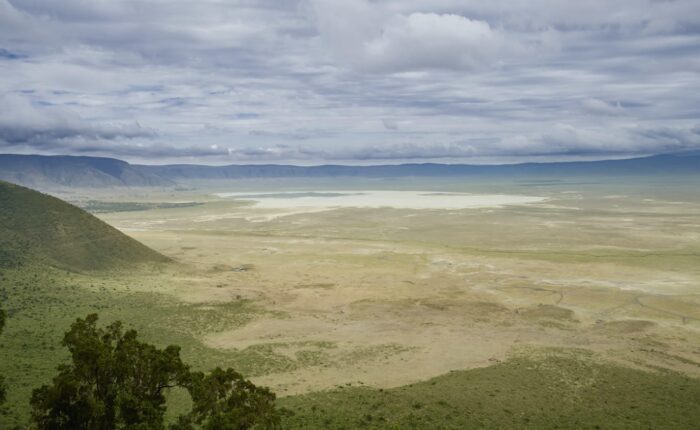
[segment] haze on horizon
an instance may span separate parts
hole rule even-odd
[[[167,1],[0,0],[0,152],[108,156],[146,164],[177,163],[232,164],[240,163],[345,164],[385,164],[405,162],[503,162],[614,158],[700,149],[700,2],[693,0],[554,1],[398,0],[374,1],[361,0]]]

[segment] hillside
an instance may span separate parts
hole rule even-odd
[[[281,398],[279,403],[288,410],[284,424],[286,429],[403,429],[414,428],[449,429],[696,429],[700,414],[700,381],[675,372],[654,372],[622,367],[589,359],[587,354],[579,350],[550,351],[544,357],[519,357],[487,367],[453,372],[423,382],[390,389],[377,389],[361,386],[341,386],[335,390]]]
[[[42,262],[68,269],[79,270],[105,269],[125,264],[145,262],[167,262],[167,258],[131,238],[86,212],[61,200],[24,187],[0,181],[0,267],[9,267],[34,262]]]
[[[96,188],[120,186],[163,186],[174,185],[171,181],[162,177],[152,174],[123,161],[110,158],[75,156],[53,156],[0,154],[0,179],[38,189],[43,189],[59,187],[86,188]]]

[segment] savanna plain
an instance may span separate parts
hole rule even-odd
[[[202,369],[228,365],[277,393],[287,428],[694,428],[700,418],[700,186],[686,178],[592,178],[471,180],[467,179],[281,179],[193,182],[177,189],[124,189],[67,191],[55,193],[173,260],[170,264],[148,264],[133,270],[68,271],[61,268],[4,271],[0,287],[9,319],[1,341],[0,373],[8,377],[8,401],[0,417],[0,428],[25,421],[30,390],[48,381],[67,354],[60,346],[61,335],[75,318],[96,311],[104,323],[120,319],[156,345],[179,344],[187,361]],[[174,391],[168,401],[177,406],[189,402],[184,394]]]

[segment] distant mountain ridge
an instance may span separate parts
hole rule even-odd
[[[437,164],[433,163],[365,166],[331,165],[305,166],[267,164],[263,165],[238,165],[214,166],[187,164],[163,165],[138,165],[111,158],[62,156],[18,155],[0,155],[0,179],[39,189],[58,187],[89,187],[94,188],[124,186],[132,187],[151,186],[158,187],[173,186],[179,182],[197,179],[213,180],[254,178],[372,177],[376,178],[421,176],[425,177],[458,176],[577,176],[600,175],[614,176],[637,175],[667,175],[700,174],[700,153],[692,152],[680,155],[659,155],[628,159],[592,161],[508,164],[502,165]]]
[[[547,175],[566,176],[589,175],[680,174],[700,174],[700,155],[694,156],[657,155],[648,157],[615,160],[514,164],[494,165],[445,164],[426,163],[414,164],[359,166],[335,165],[304,166],[282,165],[239,165],[217,166],[189,165],[137,166],[149,172],[173,180],[200,179],[231,179],[265,177],[271,178],[298,177],[397,177],[420,176],[524,176]]]
[[[150,173],[121,160],[111,158],[79,156],[53,156],[0,154],[0,179],[34,188],[41,189],[58,187],[81,188],[96,188],[120,186],[164,186],[175,185],[171,180]]]
[[[169,259],[117,230],[87,212],[57,198],[21,186],[0,181],[0,269],[33,263],[46,264],[79,271],[107,269],[124,265],[151,262],[165,262]]]

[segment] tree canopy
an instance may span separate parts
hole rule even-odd
[[[83,319],[78,319],[64,337],[62,344],[70,350],[71,363],[59,366],[57,375],[50,384],[35,390],[31,400],[32,413],[31,417],[33,428],[51,430],[73,429],[82,430],[104,430],[129,429],[148,430],[165,429],[166,391],[176,387],[187,389],[192,399],[193,408],[169,427],[179,430],[204,429],[278,429],[281,422],[274,406],[275,395],[267,389],[256,386],[232,369],[214,369],[211,373],[194,372],[181,360],[179,347],[171,345],[162,350],[139,340],[135,330],[124,331],[119,321],[102,328],[97,326],[98,315],[92,314]]]
[[[267,389],[257,387],[234,370],[217,368],[208,374],[197,372],[190,373],[186,385],[193,400],[193,407],[190,413],[182,417],[174,429],[181,430],[200,428],[210,430],[235,430],[252,428],[256,426],[267,429],[275,429],[280,427],[279,418],[274,408],[275,395]]]

